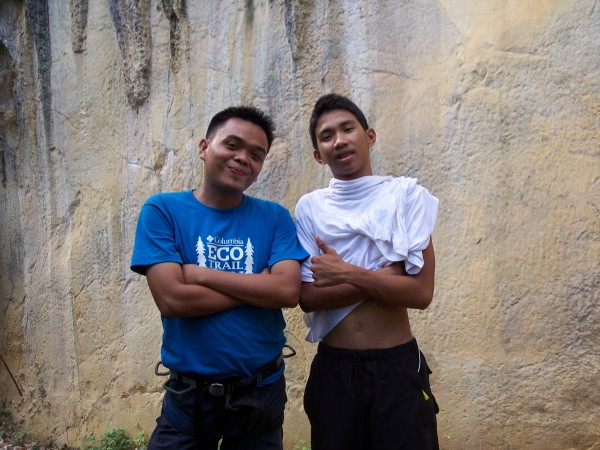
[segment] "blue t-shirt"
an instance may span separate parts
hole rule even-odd
[[[246,196],[238,207],[227,209],[213,208],[200,203],[191,191],[153,195],[143,206],[138,221],[131,270],[144,275],[148,266],[162,262],[191,263],[213,269],[239,273],[256,274],[282,260],[302,260],[309,256],[297,240],[295,226],[288,211],[277,203]],[[193,372],[208,377],[253,376],[259,368],[279,355],[285,342],[284,330],[285,323],[281,309],[274,309],[245,305],[212,315],[190,318],[162,318],[163,332],[161,355],[163,364],[170,369],[179,372]],[[274,381],[283,372],[283,366],[281,371],[263,382]]]

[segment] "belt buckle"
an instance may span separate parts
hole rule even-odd
[[[225,389],[223,384],[219,383],[211,383],[208,387],[208,392],[212,395],[218,397],[222,397],[225,393]]]

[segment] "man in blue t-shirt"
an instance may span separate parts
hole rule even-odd
[[[267,115],[252,106],[226,108],[213,117],[199,146],[200,157],[204,162],[204,175],[201,187],[190,191],[154,195],[143,205],[138,222],[131,269],[146,276],[150,290],[161,315],[163,330],[161,354],[162,364],[170,370],[161,412],[147,449],[216,449],[222,438],[222,449],[282,449],[282,423],[286,399],[282,350],[285,345],[283,307],[296,307],[300,292],[300,262],[309,256],[297,240],[295,227],[288,210],[275,203],[247,196],[243,192],[257,179],[273,140],[273,123]]]

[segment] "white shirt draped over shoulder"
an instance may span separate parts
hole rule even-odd
[[[404,261],[406,272],[411,275],[418,274],[424,264],[422,251],[427,247],[437,219],[438,199],[417,183],[416,178],[383,176],[367,176],[347,181],[332,179],[327,188],[318,189],[301,197],[295,208],[295,221],[299,240],[312,257],[321,253],[315,241],[316,236],[320,236],[326,244],[335,249],[345,262],[371,270],[376,270],[395,262]],[[306,340],[317,343],[361,303],[342,308],[305,313],[304,320],[308,328]],[[313,282],[310,258],[302,262],[302,282]]]

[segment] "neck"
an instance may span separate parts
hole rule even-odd
[[[213,192],[205,186],[199,188],[194,190],[193,194],[196,199],[203,204],[214,208],[229,209],[240,205],[243,200],[243,193],[227,194],[220,192],[219,193]]]

